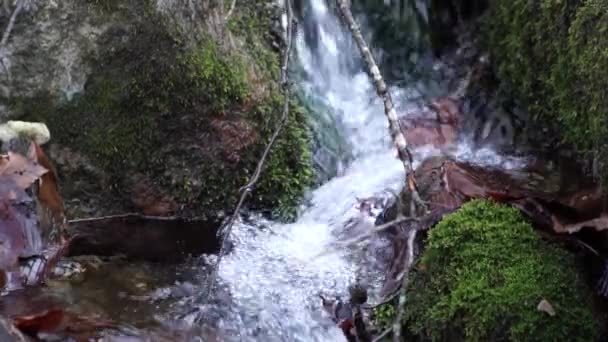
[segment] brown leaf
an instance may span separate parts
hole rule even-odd
[[[556,313],[554,309],[550,303],[545,299],[542,299],[539,303],[536,310],[547,313],[548,315],[553,317],[554,315],[555,317]]]
[[[50,161],[39,145],[32,143],[33,154],[40,165],[49,171],[42,175],[38,183],[38,198],[41,208],[42,214],[40,218],[41,225],[44,230],[59,226],[63,233],[65,226],[65,217],[63,200],[59,193],[58,178],[55,169]]]
[[[49,171],[36,162],[29,159],[17,153],[9,152],[7,156],[0,156],[0,177],[7,177],[13,180],[19,189],[27,189],[44,174]]]

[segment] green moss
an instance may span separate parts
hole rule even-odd
[[[229,107],[240,103],[247,98],[250,92],[247,77],[245,65],[241,58],[237,55],[226,54],[220,51],[214,42],[210,40],[205,40],[195,51],[184,56],[180,61],[186,69],[187,74],[182,76],[186,76],[191,83],[191,92],[196,92],[195,96],[199,96],[213,106],[210,110],[221,111],[225,111]]]
[[[576,147],[580,152],[595,157],[608,146],[608,110],[608,99],[604,95],[608,82],[600,73],[608,67],[608,0],[602,0],[544,0],[538,1],[516,0],[492,1],[484,25],[486,46],[492,51],[499,77],[505,82],[512,93],[526,102],[535,122],[530,128],[547,127],[560,134],[563,143]],[[608,176],[608,167],[603,167],[601,178]],[[599,158],[600,166],[606,165],[608,158]]]
[[[597,332],[591,310],[591,293],[577,273],[573,257],[566,252],[541,240],[516,209],[486,201],[471,201],[454,214],[446,216],[429,234],[427,245],[417,270],[412,276],[408,292],[405,323],[409,333],[421,340],[480,341],[563,341],[567,340],[592,341]],[[537,310],[538,303],[545,298],[555,309],[556,315],[552,317]],[[392,322],[386,308],[381,311],[385,322]]]
[[[288,120],[269,157],[261,180],[256,192],[256,201],[261,207],[272,208],[272,217],[287,220],[295,218],[297,207],[304,193],[314,181],[314,173],[312,168],[311,141],[309,126],[302,107],[297,104],[291,104]],[[277,108],[274,114],[277,118],[271,121],[273,124],[265,128],[265,134],[269,137],[274,128],[274,123],[279,122],[279,117],[282,113],[279,109],[278,103],[283,101],[283,97],[277,97],[272,100],[278,102],[268,108]],[[265,115],[264,110],[258,114]]]

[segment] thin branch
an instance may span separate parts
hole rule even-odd
[[[393,301],[400,293],[399,289],[402,287],[398,286],[396,290],[376,304],[372,305],[363,306],[364,309],[368,310],[372,310],[380,307]]]
[[[23,5],[24,1],[22,0],[18,0],[15,8],[11,16],[8,24],[4,32],[1,40],[0,41],[0,47],[6,45],[14,26],[17,17],[23,8]]]
[[[389,329],[384,330],[380,335],[375,338],[374,338],[372,342],[378,342],[380,341],[389,334],[392,330],[392,328],[387,328]]]
[[[228,20],[232,14],[235,8],[236,2],[236,0],[232,0],[231,6],[230,6],[229,10],[224,19],[225,21],[229,21]],[[289,0],[285,1],[288,2]]]
[[[420,198],[416,185],[412,164],[412,155],[408,147],[407,141],[401,129],[400,124],[394,106],[391,95],[369,48],[363,37],[359,26],[356,22],[350,10],[349,0],[336,0],[341,13],[345,19],[367,67],[369,73],[372,77],[378,96],[382,98],[384,105],[385,115],[389,123],[390,134],[394,144],[398,152],[398,156],[402,163],[405,171],[407,185],[412,194],[412,200],[418,208],[422,208],[426,212],[426,206]]]
[[[284,103],[282,116],[275,130],[258,163],[255,171],[246,185],[240,188],[241,195],[237,204],[231,216],[224,226],[218,233],[222,235],[222,239],[217,260],[209,277],[205,291],[203,291],[203,298],[208,298],[215,283],[221,260],[225,253],[227,240],[230,235],[234,223],[238,218],[240,214],[240,210],[246,198],[252,191],[254,186],[259,179],[266,160],[272,148],[288,119],[289,113],[289,95],[288,72],[288,67],[292,41],[292,18],[293,16],[290,1],[286,1],[287,23],[287,40],[283,58],[283,63],[281,71],[281,84],[283,88],[284,96]]]
[[[86,218],[74,219],[67,221],[69,225],[70,224],[75,224],[79,223],[92,222],[106,220],[120,218],[134,217],[143,219],[158,220],[164,220],[168,221],[180,219],[178,217],[172,216],[155,216],[143,215],[139,213],[134,212],[132,213],[128,213],[112,215],[97,217]]]
[[[414,244],[418,230],[416,229],[411,230],[408,238],[407,249],[407,255],[400,295],[399,295],[397,316],[393,324],[393,342],[401,342],[401,331],[402,327],[401,323],[404,315],[406,299],[408,280],[409,282],[409,272],[413,264],[414,260]]]

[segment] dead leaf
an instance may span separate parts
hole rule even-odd
[[[26,316],[19,316],[14,318],[14,324],[23,333],[36,339],[39,334],[49,333],[54,334],[59,334],[67,336],[72,336],[85,334],[85,336],[91,336],[100,329],[113,327],[110,321],[93,318],[83,317],[60,309],[51,309],[42,313]]]
[[[49,171],[36,162],[29,159],[17,153],[9,152],[7,156],[0,156],[0,177],[7,177],[13,180],[19,189],[27,189],[44,174]]]
[[[59,193],[58,178],[54,167],[40,146],[32,142],[31,149],[38,163],[48,171],[41,176],[38,185],[38,198],[41,209],[40,221],[42,230],[47,230],[59,227],[61,233],[65,233],[65,217],[63,200]]]
[[[536,310],[547,313],[548,315],[552,317],[556,315],[556,313],[554,309],[550,303],[545,299],[542,299],[539,303]]]

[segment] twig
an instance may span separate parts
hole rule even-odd
[[[288,65],[292,42],[292,18],[293,16],[290,1],[286,1],[287,23],[287,42],[284,53],[281,77],[281,84],[283,88],[284,96],[284,103],[282,116],[275,130],[258,163],[255,171],[246,185],[240,188],[241,195],[237,204],[230,218],[218,233],[222,235],[220,249],[217,260],[208,279],[207,287],[203,293],[203,299],[208,298],[213,288],[221,261],[226,249],[225,247],[232,228],[234,223],[240,215],[240,210],[247,196],[249,195],[260,176],[266,160],[274,144],[288,119],[289,109]]]
[[[2,38],[0,42],[0,47],[5,46],[7,43],[14,26],[17,17],[23,8],[23,0],[18,0],[15,8],[11,16],[8,24],[3,34]]]
[[[372,342],[378,342],[380,341],[389,334],[392,330],[392,328],[387,328],[389,329],[384,330],[380,335],[375,338],[374,338]]]
[[[399,291],[401,287],[399,285],[396,290],[376,304],[375,305],[371,305],[363,306],[364,309],[368,310],[372,310],[389,303],[392,301],[399,295],[400,291]]]
[[[86,222],[90,222],[120,218],[133,217],[145,219],[156,220],[165,220],[170,221],[179,219],[178,217],[172,216],[155,216],[143,215],[139,213],[134,212],[132,213],[128,213],[112,215],[97,217],[86,218],[74,219],[68,221],[68,224],[73,224]]]
[[[230,6],[229,10],[224,19],[225,21],[229,21],[228,20],[232,14],[235,8],[236,2],[236,0],[232,0],[231,6]],[[287,0],[286,2],[290,1],[291,0]]]
[[[413,265],[414,257],[414,244],[418,230],[414,229],[410,231],[408,239],[407,248],[408,248],[406,262],[405,266],[403,279],[398,304],[398,309],[397,316],[393,324],[393,342],[401,342],[401,324],[405,309],[406,298],[408,281],[409,281],[409,271]]]

